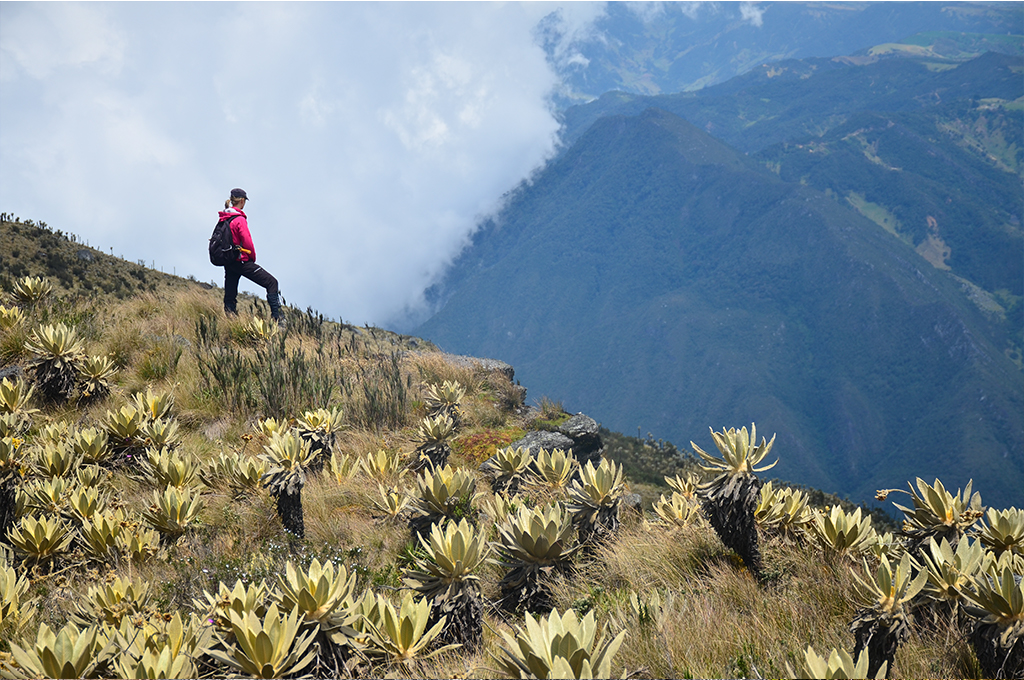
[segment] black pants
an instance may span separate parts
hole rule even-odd
[[[241,277],[244,277],[266,289],[268,302],[273,313],[279,309],[279,288],[277,279],[259,265],[251,262],[239,262],[225,265],[224,304],[225,311],[229,313],[236,313],[238,284]]]

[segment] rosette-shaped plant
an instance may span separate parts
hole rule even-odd
[[[400,487],[387,488],[378,483],[378,497],[373,500],[373,504],[376,509],[384,514],[385,519],[391,521],[397,521],[403,514],[408,506],[411,499]]]
[[[199,514],[205,506],[199,490],[189,487],[180,488],[168,485],[162,493],[158,491],[153,492],[154,503],[147,509],[143,511],[143,518],[158,531],[166,542],[172,542],[180,538],[197,519]]]
[[[101,562],[105,562],[118,552],[118,546],[117,539],[124,530],[124,526],[127,519],[122,509],[111,512],[109,511],[96,514],[91,518],[83,519],[80,529],[80,533],[86,553],[94,560]]]
[[[879,539],[873,527],[871,516],[863,513],[859,507],[851,513],[846,513],[840,505],[834,505],[828,512],[814,511],[811,533],[816,539],[828,558],[856,557],[868,553]]]
[[[276,419],[271,417],[262,420],[258,420],[254,425],[254,429],[263,436],[269,439],[275,434],[284,434],[289,428],[287,419]]]
[[[67,514],[69,497],[74,487],[72,480],[62,477],[36,479],[24,486],[22,500],[25,510],[53,517],[61,516]]]
[[[179,441],[178,429],[179,429],[177,422],[173,420],[157,419],[147,420],[140,429],[140,435],[145,441],[146,448],[165,449],[172,449],[176,447]]]
[[[70,444],[62,443],[47,443],[37,449],[33,461],[33,467],[37,475],[46,478],[71,477],[81,464],[82,458]]]
[[[379,595],[374,599],[371,613],[364,622],[369,631],[368,644],[365,650],[366,655],[392,663],[405,663],[428,659],[440,653],[457,647],[457,645],[446,645],[423,654],[439,635],[445,624],[444,617],[428,628],[432,610],[430,602],[424,598],[415,600],[412,594],[407,592],[397,610],[387,599]]]
[[[885,678],[888,665],[884,661],[875,675],[869,675],[869,655],[866,650],[861,652],[857,657],[856,662],[846,650],[833,648],[827,658],[818,655],[812,646],[808,646],[804,656],[804,662],[795,671],[787,662],[788,677],[803,679],[813,679],[826,680],[846,678]]]
[[[399,452],[381,449],[374,453],[368,453],[361,461],[362,470],[371,478],[386,485],[393,485],[405,476],[406,470],[402,468],[402,457]]]
[[[13,381],[5,377],[0,382],[0,413],[7,415],[12,414],[22,415],[30,421],[30,416],[39,410],[30,407],[35,387],[19,377]],[[27,424],[21,431],[28,428]]]
[[[447,465],[434,471],[427,470],[415,480],[417,487],[412,497],[410,527],[415,535],[428,535],[432,525],[445,520],[458,521],[463,518],[473,518],[474,514],[473,503],[476,499],[476,478],[467,470],[455,469]]]
[[[110,391],[110,382],[116,374],[117,370],[111,357],[90,355],[83,357],[78,368],[81,385],[81,397],[85,402],[97,401],[106,397]]]
[[[53,560],[66,552],[75,534],[69,526],[58,519],[52,519],[44,516],[37,518],[27,514],[9,530],[8,537],[10,543],[28,565],[52,564]]]
[[[877,570],[873,576],[865,561],[864,568],[866,579],[855,574],[855,601],[860,608],[850,628],[856,639],[854,655],[858,656],[866,649],[869,657],[868,677],[875,677],[885,662],[891,670],[896,650],[908,638],[913,620],[908,603],[924,588],[928,578],[927,571],[919,571],[914,578],[910,554],[905,554],[894,570],[886,557],[882,556]]]
[[[444,618],[447,622],[440,636],[443,641],[462,644],[471,650],[476,649],[482,639],[483,609],[479,586],[479,577],[473,572],[485,561],[489,548],[483,535],[464,519],[458,523],[448,522],[444,528],[436,523],[431,529],[429,542],[421,536],[420,542],[427,556],[415,559],[415,568],[404,571],[404,582],[433,603],[431,625]]]
[[[230,612],[245,618],[250,612],[261,618],[266,614],[267,608],[268,589],[265,581],[247,584],[238,579],[230,588],[222,582],[218,584],[218,593],[214,594],[204,591],[204,599],[193,599],[193,607],[222,632],[229,636],[231,631]]]
[[[775,490],[771,481],[762,486],[755,515],[758,525],[767,533],[781,537],[788,542],[799,541],[806,535],[813,520],[813,514],[808,505],[808,496],[801,491],[788,488]]]
[[[226,453],[222,451],[208,463],[200,468],[198,475],[203,484],[212,489],[227,486],[232,490],[235,499],[243,497],[248,491],[256,489],[260,486],[260,480],[265,469],[265,462],[243,455],[236,451]]]
[[[34,640],[24,639],[21,645],[11,643],[11,656],[15,664],[6,661],[2,662],[6,676],[16,678],[81,678],[96,677],[97,671],[110,657],[110,646],[102,644],[98,626],[91,626],[83,630],[71,623],[64,626],[59,632],[55,633],[44,623],[40,627]]]
[[[124,617],[134,617],[144,613],[152,600],[149,583],[138,580],[117,577],[107,583],[90,587],[84,597],[80,599],[72,618],[76,624],[87,626],[97,623],[118,627]]]
[[[42,326],[33,331],[25,346],[32,357],[28,363],[28,368],[32,371],[35,383],[43,397],[50,402],[63,403],[68,401],[74,392],[84,356],[83,342],[73,327],[59,324]]]
[[[502,657],[495,657],[501,671],[510,678],[613,678],[612,662],[626,635],[626,631],[621,631],[613,639],[597,638],[597,629],[593,609],[580,620],[571,608],[562,614],[553,608],[548,616],[536,619],[527,612],[524,628],[517,628],[515,636],[503,631],[507,646],[501,648]]]
[[[699,492],[700,480],[696,474],[688,472],[685,478],[676,475],[673,479],[665,476],[664,479],[670,488],[671,488],[689,502],[699,504],[700,498]]]
[[[569,485],[578,466],[578,462],[572,452],[559,449],[548,451],[541,448],[534,457],[528,480],[530,484],[540,487],[554,493],[560,493]]]
[[[283,611],[299,611],[302,617],[301,623],[306,626],[319,626],[320,630],[329,633],[335,628],[339,612],[351,604],[356,578],[356,572],[349,574],[343,565],[336,570],[332,562],[322,564],[315,558],[307,570],[298,569],[291,561],[287,561],[285,574],[278,576],[278,590],[275,596],[275,600]]]
[[[75,452],[81,456],[84,463],[91,464],[102,464],[106,462],[109,456],[108,435],[104,431],[94,428],[87,428],[73,433],[70,438],[70,443]]]
[[[501,606],[510,611],[524,610],[534,612],[549,610],[553,605],[547,581],[555,573],[564,572],[581,546],[573,545],[573,526],[571,514],[558,503],[544,508],[521,507],[509,521],[498,529],[497,539],[492,545],[499,557],[494,562],[509,570],[501,580]]]
[[[15,570],[5,562],[0,562],[0,634],[6,639],[11,639],[11,633],[22,630],[35,613],[34,603],[28,598],[29,584],[23,573],[19,575]]]
[[[1024,555],[1024,510],[1013,508],[1001,510],[989,508],[986,513],[977,536],[982,544],[989,548],[998,556],[1007,551],[1020,555]]]
[[[679,493],[674,491],[668,500],[663,493],[653,507],[657,515],[671,528],[680,528],[692,525],[699,521],[701,517],[701,509],[698,502],[689,500]]]
[[[140,391],[133,396],[132,401],[134,406],[142,415],[146,421],[150,421],[170,418],[174,405],[174,399],[171,393],[154,392],[148,387],[144,394]]]
[[[108,440],[112,453],[116,454],[116,463],[137,463],[137,459],[143,451],[145,439],[142,434],[141,429],[145,421],[145,413],[129,403],[116,411],[107,411],[103,426],[108,436]]]
[[[125,617],[117,629],[109,629],[111,639],[120,652],[114,660],[114,669],[117,677],[134,678],[194,678],[200,676],[195,660],[211,643],[212,631],[193,615],[186,623],[178,612],[168,618],[156,617],[145,620],[140,627],[136,622]]]
[[[492,489],[495,493],[503,493],[514,496],[518,491],[528,471],[533,459],[528,449],[510,446],[497,449],[495,454],[480,466],[480,470],[490,478]]]
[[[775,441],[775,435],[769,443],[763,437],[760,444],[756,444],[756,426],[752,424],[750,432],[744,427],[740,431],[733,428],[719,432],[711,431],[712,437],[721,454],[720,458],[708,454],[691,441],[691,445],[704,463],[700,468],[717,475],[714,479],[700,486],[704,513],[725,545],[736,552],[755,576],[760,576],[761,560],[755,516],[761,484],[755,473],[765,471],[773,467],[778,461],[762,467],[757,467],[770,451]]]
[[[160,534],[156,531],[140,526],[138,522],[133,521],[115,536],[115,542],[117,551],[133,564],[139,564],[147,561],[151,558],[160,554]]]
[[[108,496],[95,487],[74,487],[68,494],[66,516],[78,525],[85,520],[90,519],[105,509],[108,500]]]
[[[31,419],[23,413],[0,413],[0,438],[15,437],[23,437],[29,430],[31,426]]]
[[[1015,678],[1024,677],[1024,582],[1021,578],[1021,570],[1012,566],[1012,555],[1005,554],[1000,560],[990,562],[985,569],[974,575],[964,594],[970,605],[965,609],[977,620],[971,635],[971,641],[984,677],[995,677]]]
[[[199,462],[187,454],[182,455],[164,448],[152,448],[147,450],[146,462],[142,471],[142,476],[145,481],[157,487],[171,486],[181,488],[192,486],[198,481],[199,473],[201,466]]]
[[[461,425],[461,416],[460,403],[465,395],[465,388],[457,381],[446,381],[441,384],[429,384],[425,392],[424,401],[428,414],[432,419],[442,415],[446,416],[453,422],[456,429]]]
[[[53,293],[53,285],[41,277],[33,277],[25,276],[15,282],[13,288],[11,295],[15,302],[20,305],[32,307],[48,297]]]
[[[304,537],[304,524],[302,500],[302,492],[306,479],[308,466],[312,457],[310,443],[291,431],[282,434],[274,432],[261,458],[266,464],[266,469],[261,480],[276,500],[277,511],[285,529],[299,538]]]
[[[343,427],[343,413],[340,407],[329,410],[323,409],[307,411],[297,419],[296,428],[302,438],[310,443],[311,455],[310,471],[315,473],[320,471],[332,456],[337,434]]]
[[[8,307],[0,304],[0,330],[5,331],[10,331],[22,325],[26,318],[24,313],[17,307]]]
[[[241,614],[233,610],[226,611],[233,638],[228,641],[218,633],[214,633],[223,648],[209,648],[206,653],[235,670],[255,678],[277,678],[300,674],[313,660],[317,651],[309,649],[314,639],[313,630],[300,635],[300,611],[294,610],[287,614],[280,612],[276,604],[271,604],[262,617],[251,611]]]
[[[336,450],[332,452],[329,461],[329,471],[338,483],[355,477],[361,469],[362,462],[356,454],[343,454]]]
[[[417,446],[416,453],[418,458],[411,466],[415,469],[422,469],[428,465],[433,468],[445,466],[451,451],[449,442],[455,436],[455,422],[447,415],[443,413],[435,417],[426,417],[421,422],[416,436]]]
[[[494,495],[493,500],[484,500],[482,507],[483,512],[494,524],[504,524],[523,504],[523,500],[518,494],[511,496],[499,493]]]
[[[965,591],[975,575],[984,565],[986,554],[984,549],[980,543],[962,539],[954,552],[945,538],[938,542],[932,537],[929,542],[928,550],[922,555],[922,565],[928,573],[928,581],[921,592],[935,602],[954,605],[963,599]]]
[[[913,508],[892,503],[904,513],[903,534],[909,538],[911,542],[908,548],[911,552],[918,553],[927,545],[930,538],[934,537],[938,540],[945,538],[954,551],[962,535],[983,513],[980,494],[972,492],[972,482],[969,481],[963,491],[954,495],[946,490],[940,480],[936,479],[933,485],[929,485],[918,477],[916,483],[917,491],[910,484],[910,492],[902,491],[911,497]]]
[[[579,478],[574,480],[569,490],[569,501],[568,508],[572,514],[579,531],[579,542],[584,545],[604,540],[619,529],[619,507],[625,489],[622,466],[607,459],[602,459],[596,469],[589,460],[580,470]]]
[[[13,526],[17,518],[18,496],[22,481],[22,469],[27,461],[21,437],[6,436],[0,439],[0,537],[5,536]]]
[[[277,322],[259,317],[255,317],[243,326],[242,332],[249,344],[256,346],[262,346],[278,334],[280,327]]]

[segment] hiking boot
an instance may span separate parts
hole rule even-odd
[[[272,319],[277,322],[278,326],[284,328],[287,324],[286,320],[282,311],[279,294],[275,293],[276,294],[268,294],[267,298],[271,316]]]

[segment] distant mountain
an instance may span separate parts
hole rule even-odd
[[[566,86],[560,100],[566,103],[585,102],[612,90],[648,95],[697,90],[732,78],[759,66],[783,60],[859,53],[873,47],[876,54],[903,48],[937,58],[959,58],[991,51],[1020,54],[1020,41],[1007,40],[1007,36],[1024,34],[1024,9],[1019,3],[943,2],[843,2],[685,3],[608,3],[606,11],[586,36],[578,37],[571,52],[564,52],[563,28],[557,12],[540,26],[539,33]]]
[[[568,146],[599,118],[611,115],[635,115],[651,106],[672,112],[744,152],[753,152],[799,137],[818,136],[845,122],[850,115],[862,111],[888,112],[925,110],[948,102],[990,99],[1014,102],[1024,95],[1024,57],[988,53],[961,64],[940,64],[921,58],[893,57],[866,61],[850,57],[792,60],[757,67],[725,83],[696,92],[657,96],[643,96],[611,91],[589,104],[571,107],[564,112],[563,139]]]
[[[1024,58],[990,53],[962,63],[937,64],[919,55],[864,60],[848,58],[794,60],[763,67],[701,92],[649,97],[611,93],[586,106],[573,107],[565,113],[567,141],[603,116],[638,113],[651,105],[671,111],[743,151],[747,151],[785,179],[807,183],[823,190],[904,239],[937,267],[946,268],[962,279],[962,292],[990,316],[990,339],[1024,366],[1024,224],[1024,105]]]
[[[960,102],[928,112],[866,113],[851,116],[848,121],[822,136],[775,145],[754,156],[787,181],[802,182],[845,200],[860,212],[910,244],[935,267],[950,271],[963,280],[964,292],[994,319],[993,339],[1009,350],[1020,367],[1024,342],[1024,196],[1021,181],[1024,169],[1024,111],[993,106],[964,109]]]
[[[990,320],[963,295],[955,278],[932,266],[907,243],[813,187],[783,180],[764,165],[669,112],[651,109],[636,115],[603,117],[528,185],[522,187],[496,219],[484,226],[433,293],[439,311],[415,332],[449,350],[507,359],[535,396],[545,395],[592,415],[609,428],[628,433],[639,427],[671,441],[711,446],[706,428],[757,423],[761,432],[778,432],[779,477],[868,500],[876,488],[902,486],[917,475],[959,487],[972,477],[993,503],[1017,503],[1024,484],[1024,376],[990,339]]]

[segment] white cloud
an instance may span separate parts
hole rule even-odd
[[[630,9],[639,19],[645,23],[651,23],[664,15],[665,11],[665,3],[658,1],[638,1],[627,3],[626,7]]]
[[[748,22],[755,27],[761,27],[763,24],[763,15],[765,10],[758,7],[755,3],[749,2],[741,2],[740,7],[741,19]]]
[[[538,22],[557,8],[559,58],[577,59],[572,43],[587,35],[603,4],[473,3],[116,3],[110,5],[0,2],[0,208],[78,234],[95,246],[208,281],[222,275],[206,261],[205,242],[230,187],[241,186],[253,197],[248,212],[260,263],[276,275],[289,302],[354,322],[385,323],[418,304],[422,291],[464,244],[480,217],[497,208],[501,196],[554,153],[558,125],[547,102],[558,80],[535,36]]]
[[[676,3],[677,8],[685,15],[691,19],[696,19],[700,11],[707,3],[697,0],[692,1],[685,1]]]
[[[117,73],[121,67],[126,42],[122,33],[110,19],[105,7],[97,5],[58,3],[54,2],[33,6],[23,3],[6,3],[0,28],[0,57],[5,63],[0,71],[4,80],[15,78],[18,68],[34,79],[44,79],[59,69],[90,68],[107,73]]]

